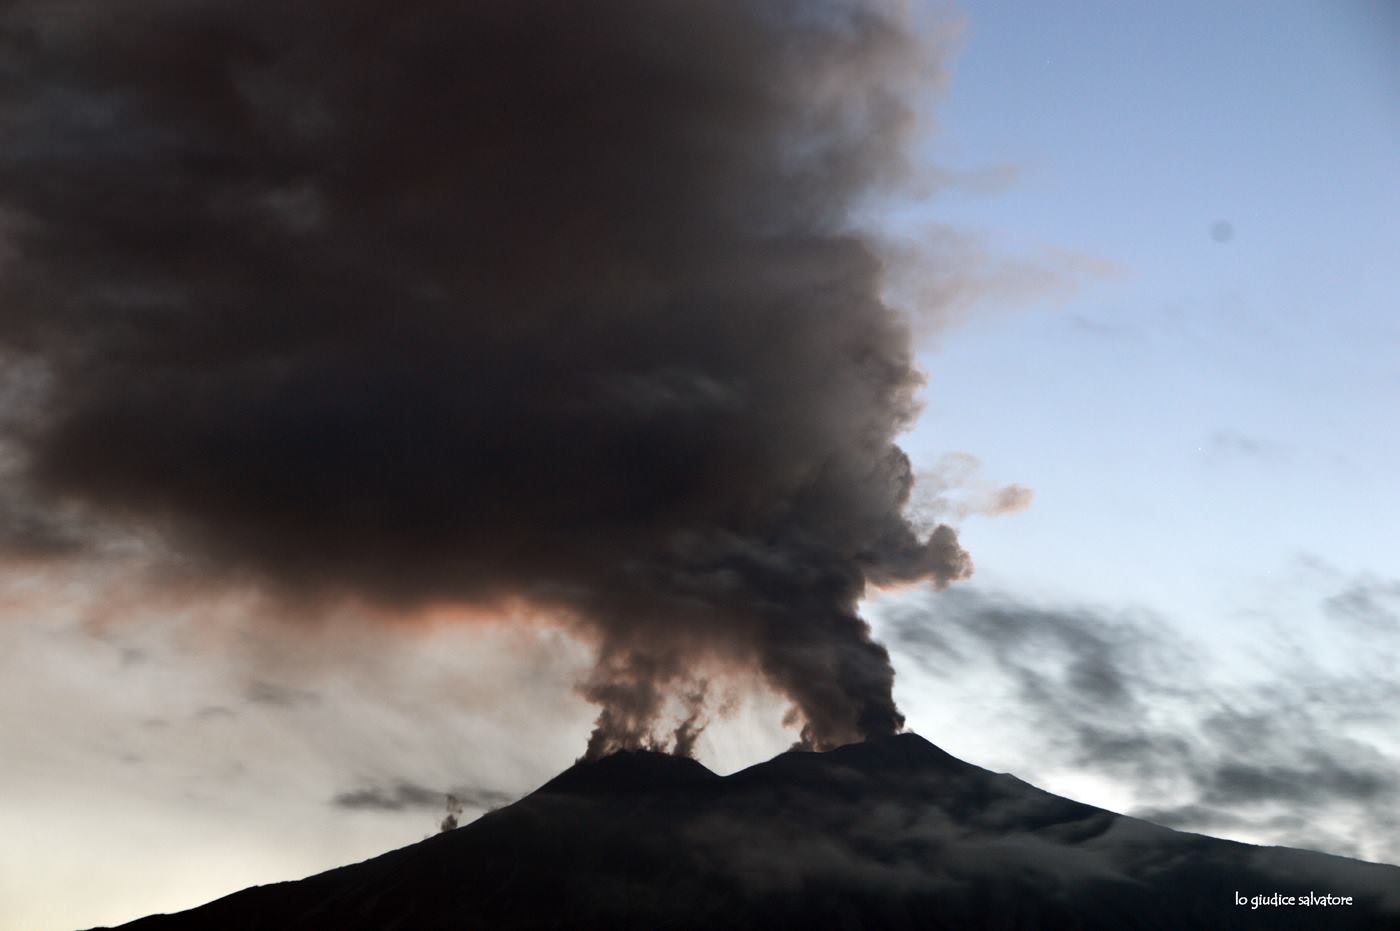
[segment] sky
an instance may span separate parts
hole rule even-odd
[[[1400,123],[1397,13],[1383,3],[964,4],[932,16],[946,67],[918,101],[929,121],[913,155],[930,180],[927,197],[881,203],[879,220],[907,257],[897,283],[915,292],[922,412],[898,437],[915,473],[914,522],[952,524],[977,570],[968,580],[933,568],[870,591],[862,609],[891,654],[895,697],[909,727],[960,758],[1089,803],[1200,832],[1400,863],[1395,670],[1400,650],[1400,444],[1388,415],[1399,399]],[[238,574],[213,588],[166,574],[158,592],[130,568],[160,543],[139,537],[103,542],[118,551],[7,561],[0,586],[0,928],[62,929],[186,907],[252,884],[301,876],[419,840],[437,829],[447,790],[463,799],[467,818],[528,792],[582,755],[598,714],[597,638],[522,604],[464,608],[434,600],[386,623],[384,604],[289,605]],[[782,721],[792,695],[734,678],[694,751],[717,772],[731,772],[782,751],[799,735]]]
[[[1020,609],[1043,623],[1044,649],[1129,650],[1128,629],[1183,655],[1169,675],[1138,669],[1135,695],[1085,692],[1086,703],[1127,702],[1133,727],[1113,730],[1120,743],[1095,747],[1065,722],[1067,708],[1046,722],[1041,680],[998,648],[1011,700],[989,704],[968,683],[950,686],[955,652],[900,680],[911,714],[955,754],[1118,809],[1152,808],[1174,826],[1254,840],[1304,844],[1383,859],[1397,856],[1385,833],[1366,826],[1394,802],[1393,790],[1359,777],[1389,765],[1397,745],[1377,703],[1393,691],[1399,455],[1392,414],[1400,387],[1395,358],[1400,191],[1393,170],[1400,145],[1393,11],[1362,4],[1191,5],[1073,4],[1037,11],[971,2],[934,149],[957,171],[1002,164],[1013,181],[994,193],[952,191],[937,204],[938,222],[976,230],[1010,254],[1061,251],[1102,263],[1070,293],[1012,310],[983,308],[925,350],[929,406],[905,442],[916,462],[935,462],[949,448],[976,454],[987,477],[1031,487],[1035,503],[1023,513],[991,520],[971,517],[960,530],[979,570],[945,605],[985,647],[1011,635],[978,629],[974,618]],[[1129,737],[1177,737],[1213,758],[1188,762],[1135,752]],[[1295,795],[1269,777],[1305,778],[1340,789]],[[1162,786],[1140,795],[1103,779],[1115,770]],[[1221,778],[1257,776],[1256,795],[1228,792]],[[898,668],[919,668],[922,656],[899,651],[909,624],[893,639]],[[1045,748],[1026,737],[1049,727]],[[1334,762],[1357,779],[1327,776]],[[1159,809],[1178,796],[1176,819]]]

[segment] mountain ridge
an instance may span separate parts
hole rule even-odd
[[[818,753],[791,751],[724,777],[693,760],[632,750],[576,764],[520,800],[457,829],[383,855],[294,882],[255,887],[176,915],[152,916],[121,926],[129,931],[211,931],[329,927],[346,929],[599,927],[742,928],[814,927],[991,929],[1072,928],[1400,928],[1400,868],[1299,850],[1260,847],[1180,832],[1053,795],[1021,781],[959,760],[916,734],[901,734]],[[1354,905],[1340,907],[1249,907],[1248,898],[1275,893],[1351,895]]]

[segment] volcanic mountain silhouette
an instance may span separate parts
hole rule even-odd
[[[1259,847],[1171,830],[1046,793],[1007,774],[992,773],[956,759],[915,734],[904,734],[819,753],[791,752],[724,778],[693,760],[637,750],[577,764],[520,801],[459,828],[370,860],[297,881],[248,889],[183,913],[148,917],[121,927],[134,931],[306,929],[670,928],[1073,929],[1400,928],[1400,868],[1293,849]],[[1249,904],[1249,898],[1276,894],[1299,897],[1350,896],[1351,904]]]

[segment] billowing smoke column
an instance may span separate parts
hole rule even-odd
[[[912,471],[892,438],[912,420],[919,381],[905,324],[882,300],[882,265],[853,214],[903,180],[910,105],[929,69],[900,9],[845,0],[535,0],[73,0],[0,6],[0,347],[7,361],[42,373],[43,399],[5,438],[22,456],[29,495],[159,531],[214,578],[231,575],[304,600],[351,595],[389,606],[524,599],[592,631],[601,653],[584,693],[603,707],[589,753],[653,741],[665,702],[678,696],[691,715],[670,738],[687,753],[704,718],[703,664],[756,672],[792,700],[805,744],[818,748],[900,729],[889,659],[855,609],[866,586],[966,577],[971,563],[947,526],[921,539],[903,517]]]

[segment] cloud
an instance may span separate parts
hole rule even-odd
[[[491,810],[513,802],[516,798],[511,794],[490,789],[472,788],[455,788],[448,791],[431,790],[411,782],[399,782],[389,786],[373,786],[339,793],[330,800],[334,807],[352,810],[401,811],[412,809],[424,809],[443,810],[449,797],[458,801],[463,808]]]
[[[248,701],[258,704],[287,708],[318,704],[321,700],[321,696],[312,690],[261,680],[255,680],[246,687],[245,695]]]
[[[917,231],[901,235],[885,234],[881,251],[887,262],[886,294],[892,302],[909,311],[919,326],[921,335],[930,335],[969,319],[973,314],[1046,303],[1060,303],[1080,292],[1087,283],[1121,278],[1126,270],[1111,260],[1049,245],[1028,254],[1012,254],[995,247],[987,236],[939,224],[925,224]]]
[[[1232,833],[1374,857],[1400,858],[1393,841],[1400,787],[1394,746],[1371,735],[1395,730],[1397,687],[1362,667],[1336,673],[1302,655],[1280,652],[1269,660],[1270,675],[1259,680],[1220,677],[1196,648],[1153,614],[1088,607],[1042,607],[1007,597],[961,590],[889,607],[882,626],[895,651],[944,681],[968,681],[982,696],[1006,694],[1003,713],[1020,716],[1021,738],[1035,745],[1026,755],[1041,772],[1070,768],[1113,780],[1141,800],[1133,813],[1178,828]],[[1325,602],[1344,611],[1370,603],[1351,585]],[[1362,590],[1385,590],[1384,584],[1372,580]],[[1373,644],[1382,651],[1394,648],[1388,641]]]
[[[1324,603],[1324,609],[1329,616],[1347,623],[1377,632],[1390,633],[1400,632],[1400,581],[1382,579],[1374,576],[1364,576],[1350,582],[1340,591],[1327,598]]]
[[[370,603],[391,616],[442,604],[473,604],[487,613],[521,599],[594,641],[600,661],[584,692],[606,702],[592,746],[598,751],[673,729],[648,717],[647,693],[686,693],[696,664],[756,675],[792,700],[805,743],[823,747],[901,727],[888,657],[856,610],[867,581],[945,585],[970,575],[972,562],[947,526],[919,532],[903,517],[914,476],[894,438],[914,421],[921,382],[907,318],[885,298],[893,266],[862,212],[916,182],[911,159],[924,92],[942,79],[942,52],[904,6],[879,2],[442,3],[437,0],[111,4],[7,4],[0,15],[7,84],[0,96],[0,352],[24,367],[25,406],[0,432],[19,455],[18,489],[36,507],[71,506],[94,525],[155,541],[184,580],[263,589],[308,618],[340,599]],[[11,519],[15,540],[44,538]]]
[[[85,549],[85,540],[60,518],[33,507],[28,501],[11,493],[0,492],[0,559],[11,561],[49,560],[78,554]]]
[[[919,472],[907,511],[916,526],[934,527],[943,519],[958,521],[974,515],[997,516],[1021,512],[1031,507],[1034,499],[1034,490],[1017,483],[999,485],[981,477],[981,460],[968,453],[956,452],[943,455],[934,467]]]
[[[1289,451],[1284,447],[1269,440],[1250,435],[1234,429],[1220,429],[1211,434],[1205,448],[1206,456],[1215,463],[1222,463],[1240,461],[1252,461],[1258,463],[1277,463],[1286,462],[1290,457]]]

